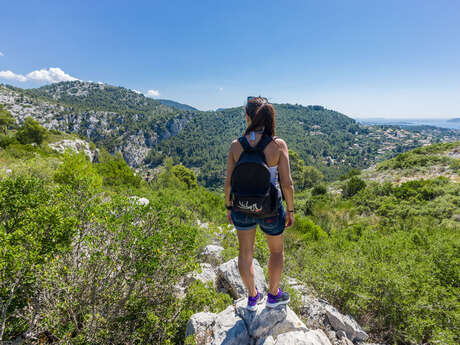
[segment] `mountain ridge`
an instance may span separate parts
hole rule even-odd
[[[176,163],[181,163],[198,171],[200,182],[209,187],[217,187],[222,185],[225,172],[224,166],[229,143],[243,133],[245,126],[243,107],[228,108],[217,111],[204,111],[176,108],[172,106],[180,103],[152,99],[132,90],[107,84],[73,81],[52,84],[35,89],[22,89],[4,85],[0,86],[0,100],[20,123],[28,116],[32,116],[47,128],[76,133],[105,147],[112,154],[119,151],[130,166],[148,170],[162,164],[166,156],[171,156]],[[318,105],[303,106],[284,103],[274,105],[277,111],[277,134],[285,139],[289,147],[297,152],[307,165],[312,165],[321,170],[328,180],[335,179],[351,168],[365,168],[377,161],[418,146],[441,140],[448,141],[460,139],[458,132],[431,128],[415,130],[398,130],[390,126],[365,126],[345,115]]]

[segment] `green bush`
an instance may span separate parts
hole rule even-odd
[[[197,179],[194,172],[191,170],[182,165],[174,165],[171,170],[172,174],[176,176],[180,181],[185,183],[186,184],[188,188],[193,188],[197,186]]]
[[[345,174],[340,176],[339,179],[340,181],[346,180],[354,176],[357,176],[361,174],[361,170],[353,168],[352,168]]]
[[[122,155],[118,152],[113,156],[106,152],[102,151],[99,158],[99,162],[95,166],[99,174],[103,177],[103,181],[104,185],[111,186],[129,186],[138,187],[142,180],[140,176],[135,175],[134,171],[129,166],[124,159]]]
[[[0,315],[0,324],[6,321],[5,334],[0,328],[0,340],[13,337],[25,331],[29,325],[26,319],[20,316],[24,310],[36,296],[36,290],[35,283],[40,280],[40,272],[56,254],[66,252],[70,245],[76,221],[70,212],[66,197],[66,191],[44,185],[41,179],[30,177],[18,176],[0,180],[0,274],[2,278],[0,282],[0,297],[5,314]]]
[[[35,143],[40,145],[46,137],[49,132],[43,127],[35,120],[30,117],[27,117],[22,125],[17,132],[16,135],[17,140],[22,144],[30,144]]]
[[[327,193],[327,187],[323,184],[319,184],[315,186],[314,186],[312,190],[312,195],[315,196],[319,195],[323,195]]]
[[[316,241],[324,239],[328,237],[327,233],[323,230],[310,219],[307,217],[302,217],[296,215],[294,225],[292,229],[297,232],[301,234],[304,241]]]
[[[343,196],[347,198],[354,196],[354,195],[360,191],[365,188],[366,184],[365,181],[355,176],[352,176],[344,186],[343,189]]]
[[[17,143],[16,138],[14,137],[9,136],[5,135],[0,135],[0,146],[1,148],[5,148],[14,143]]]

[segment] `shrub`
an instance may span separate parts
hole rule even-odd
[[[339,179],[340,181],[346,180],[354,176],[357,176],[361,174],[361,170],[354,168],[353,168],[350,170],[345,174],[340,176]]]
[[[17,140],[22,144],[28,144],[35,143],[39,145],[41,144],[47,135],[48,131],[43,127],[35,120],[28,116],[21,127],[16,134]]]
[[[321,239],[327,238],[327,233],[319,226],[315,224],[312,220],[307,217],[295,216],[295,221],[293,229],[302,235],[302,239],[306,241],[317,241]]]
[[[315,186],[314,186],[312,190],[312,195],[314,196],[327,194],[327,187],[323,184],[319,184]]]
[[[182,165],[174,165],[171,170],[172,174],[176,176],[180,181],[185,183],[189,189],[197,186],[197,179],[195,173],[191,170]]]
[[[106,152],[102,152],[99,158],[99,162],[95,166],[99,174],[103,177],[103,181],[104,185],[113,186],[131,186],[138,187],[142,180],[140,176],[136,176],[131,168],[126,162],[121,154],[118,152],[113,156]]]
[[[0,328],[0,342],[5,336],[12,337],[26,331],[28,324],[20,315],[26,306],[35,296],[35,282],[40,279],[39,271],[58,253],[65,252],[70,245],[76,220],[69,211],[69,205],[66,201],[66,193],[58,189],[45,186],[39,178],[19,176],[0,180],[0,277],[0,299],[2,303],[2,310],[5,314],[0,315],[0,325],[7,321],[5,332]]]
[[[347,198],[348,198],[353,196],[366,187],[366,185],[365,181],[355,176],[351,178],[350,178],[343,188],[343,196]]]
[[[5,148],[14,143],[18,143],[17,142],[15,138],[16,137],[12,137],[5,135],[0,135],[0,146],[1,148]]]

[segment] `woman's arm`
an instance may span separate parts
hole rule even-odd
[[[278,166],[280,181],[280,185],[282,189],[286,202],[287,210],[293,210],[294,206],[294,188],[290,170],[289,156],[288,151],[287,145],[283,139],[278,138],[276,141],[279,145],[281,149],[281,152],[279,161]]]

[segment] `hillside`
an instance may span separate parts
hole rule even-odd
[[[31,116],[47,128],[77,134],[90,140],[112,153],[120,152],[130,166],[138,168],[141,174],[152,176],[152,169],[163,164],[166,157],[172,157],[175,163],[181,163],[197,172],[200,184],[220,190],[223,184],[226,156],[230,142],[241,134],[246,126],[241,107],[205,112],[194,110],[183,110],[178,103],[148,98],[134,91],[105,84],[75,81],[52,84],[36,89],[25,90],[0,84],[0,102],[21,124],[27,116]],[[285,139],[290,149],[296,151],[304,162],[319,169],[325,176],[327,181],[333,180],[352,168],[366,168],[377,162],[416,147],[436,142],[460,140],[460,131],[427,127],[406,129],[395,126],[364,126],[343,114],[318,106],[307,106],[284,104],[276,104],[278,135]]]
[[[193,116],[193,112],[182,111],[169,107],[135,92],[124,88],[103,84],[75,81],[52,84],[36,89],[25,90],[6,86],[0,86],[0,104],[4,104],[20,124],[26,116],[30,116],[37,120],[46,128],[75,133],[85,137],[104,147],[111,153],[119,151],[131,166],[137,166],[142,163],[150,148],[154,146],[159,142],[178,133],[183,125]]]
[[[0,340],[33,341],[38,338],[42,344],[60,343],[81,344],[99,343],[126,344],[184,344],[186,324],[195,313],[208,312],[216,320],[225,314],[238,321],[232,310],[232,298],[218,287],[198,281],[209,274],[200,263],[203,248],[218,241],[222,247],[221,260],[226,263],[238,256],[238,243],[233,229],[227,226],[223,196],[198,186],[195,174],[183,166],[174,166],[168,158],[163,169],[148,183],[140,178],[119,155],[113,156],[73,135],[45,130],[29,118],[20,127],[4,130],[0,137],[0,269],[0,298],[6,302],[6,327],[0,336]],[[458,174],[460,142],[427,146],[410,151],[377,165],[374,169],[388,178],[374,181],[367,171],[352,171],[330,186],[318,185],[295,194],[295,225],[285,231],[285,265],[282,286],[292,294],[290,306],[309,329],[321,329],[334,344],[347,344],[330,315],[331,305],[356,320],[373,343],[405,345],[409,344],[450,345],[458,342],[460,272],[458,266],[460,242],[460,186],[453,174]],[[254,255],[262,267],[266,268],[269,253],[265,237],[258,230]],[[391,181],[391,176],[420,172],[412,181]],[[65,146],[72,147],[82,154],[61,153]],[[429,172],[436,166],[437,175],[424,176],[422,172]],[[267,276],[266,269],[260,268],[257,274]],[[303,292],[298,293],[295,287],[303,286]]]
[[[157,99],[158,102],[167,106],[178,109],[179,110],[199,110],[195,108],[186,104],[180,103],[172,100],[164,99]]]
[[[328,181],[336,179],[352,168],[366,168],[377,162],[413,148],[439,141],[460,140],[460,131],[449,130],[432,127],[409,129],[405,129],[394,126],[362,126],[354,120],[340,113],[317,106],[307,106],[284,104],[275,104],[277,115],[277,135],[285,139],[290,149],[296,151],[304,162],[319,169],[326,177]],[[191,168],[199,172],[199,180],[205,185],[211,187],[221,186],[225,171],[225,164],[230,142],[242,134],[246,125],[242,107],[212,112],[199,112],[191,121],[187,123],[179,134],[160,143],[157,147],[158,151],[152,151],[145,162],[154,166],[160,162],[163,156],[169,156]]]

